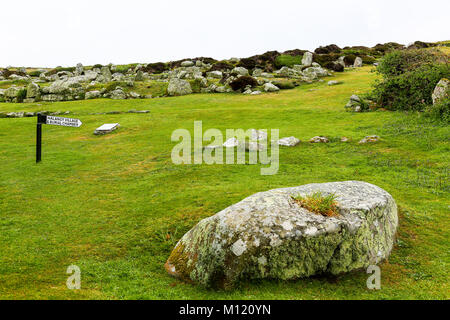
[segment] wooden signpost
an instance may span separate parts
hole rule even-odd
[[[70,127],[79,127],[83,124],[79,119],[50,116],[39,114],[37,116],[37,125],[36,148],[36,163],[39,163],[41,161],[42,139],[42,124],[56,125]]]

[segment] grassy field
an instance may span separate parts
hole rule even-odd
[[[351,95],[369,91],[376,76],[369,66],[332,77],[344,84],[329,87],[326,83],[306,84],[291,90],[256,96],[236,94],[197,94],[180,97],[143,100],[94,100],[55,103],[11,104],[0,103],[0,111],[69,110],[84,123],[80,128],[43,126],[43,163],[35,165],[35,118],[0,119],[0,299],[333,299],[449,299],[449,170],[450,128],[423,121],[415,114],[376,112],[357,114],[344,112],[344,106]],[[366,288],[367,275],[363,270],[336,278],[318,277],[288,282],[278,281],[247,281],[234,291],[211,291],[173,279],[165,272],[163,265],[178,239],[199,221],[256,192],[317,182],[341,181],[363,180],[380,186],[393,195],[399,207],[400,223],[397,243],[389,260],[381,265],[381,290],[371,291]],[[260,176],[261,165],[173,165],[169,156],[175,143],[170,140],[172,131],[179,128],[193,129],[193,120],[203,120],[203,129],[252,128],[279,128],[281,137],[295,136],[303,141],[298,147],[280,149],[280,169],[276,176]],[[81,290],[68,290],[66,269],[73,263],[81,268]],[[101,124],[119,122],[122,128],[110,135],[94,137],[93,130]],[[126,111],[131,109],[150,110],[149,114],[90,115],[95,112]],[[382,138],[380,143],[359,146],[358,141],[365,136],[377,134]],[[316,135],[331,137],[331,143],[311,145],[304,141]],[[341,135],[352,139],[347,143],[338,142]]]

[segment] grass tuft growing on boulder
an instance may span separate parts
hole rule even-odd
[[[320,192],[315,192],[310,195],[303,197],[299,195],[293,198],[300,206],[316,214],[329,217],[337,216],[339,215],[337,206],[336,197],[333,193],[325,196]]]

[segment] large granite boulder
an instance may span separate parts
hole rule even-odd
[[[168,88],[167,90],[169,95],[172,96],[176,96],[190,94],[192,93],[192,89],[190,84],[188,81],[179,79],[177,78],[172,78],[169,82]]]
[[[354,66],[356,68],[362,67],[363,66],[363,62],[362,58],[358,57],[356,57],[354,63],[353,67]]]
[[[435,88],[435,89],[432,95],[433,104],[439,103],[442,100],[449,97],[450,95],[450,85],[449,87],[450,82],[449,80],[444,78],[445,79],[441,79]]]
[[[27,99],[31,98],[35,98],[36,99],[40,97],[40,86],[37,84],[33,82],[29,84],[27,88],[27,96],[26,94]]]
[[[246,68],[242,67],[235,67],[231,72],[231,74],[239,76],[247,76],[249,75],[249,71]]]
[[[336,275],[358,269],[366,268],[387,258],[391,252],[398,223],[396,203],[389,193],[374,185],[364,182],[349,181],[306,185],[257,193],[201,221],[181,238],[164,266],[171,275],[209,287],[218,287],[231,288],[242,279],[261,279],[266,278],[288,280],[322,274]],[[331,217],[315,214],[300,206],[293,198],[300,195],[304,197],[318,191],[324,195],[335,194],[339,215]]]

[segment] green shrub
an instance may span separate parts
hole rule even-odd
[[[124,91],[127,86],[128,88],[128,83],[123,81],[118,81],[116,82],[110,82],[106,84],[104,88],[105,88],[105,92],[108,93],[115,90],[117,88],[115,87],[120,87],[124,89]]]
[[[395,76],[385,76],[383,80],[376,83],[370,98],[375,101],[378,106],[383,107],[389,110],[410,110],[423,111],[425,107],[432,104],[432,94],[437,84],[441,79],[450,77],[450,68],[448,64],[440,64],[430,65],[426,64],[408,72]]]
[[[435,120],[444,122],[445,123],[449,124],[450,122],[450,99],[448,98],[447,98],[438,103],[437,104],[428,106],[425,110],[427,115],[428,116]]]
[[[231,88],[235,91],[239,90],[243,90],[248,86],[254,87],[258,85],[257,80],[250,76],[242,76],[238,78],[230,83]]]
[[[287,55],[281,54],[283,55],[279,55],[275,60],[275,66],[278,68],[280,68],[284,66],[291,67],[295,65],[301,65],[302,60],[302,56],[295,56]]]
[[[191,88],[193,93],[199,93],[201,92],[202,82],[200,79],[196,79],[192,80],[188,80],[189,84],[190,82]]]
[[[32,71],[28,72],[28,75],[32,77],[39,77],[41,75],[42,71],[38,70],[34,70],[36,71]]]
[[[26,100],[27,90],[26,88],[23,88],[19,90],[17,94],[17,101],[18,103],[22,103],[25,98]]]
[[[118,65],[116,66],[116,70],[114,72],[125,74],[126,73],[131,69],[135,67],[138,64],[130,64],[126,65]]]
[[[429,65],[448,62],[448,56],[437,50],[400,50],[398,51],[393,51],[387,54],[382,58],[378,67],[377,71],[384,76],[394,76],[402,74],[406,72],[413,71],[419,67],[425,65]]]
[[[377,59],[371,56],[366,55],[362,55],[361,57],[363,62],[363,64],[367,64],[371,65],[377,61]]]

